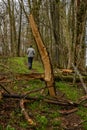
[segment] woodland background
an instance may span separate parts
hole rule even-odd
[[[87,1],[85,0],[33,0],[1,0],[0,3],[0,52],[2,56],[10,57],[15,56],[26,56],[26,50],[29,45],[29,44],[33,44],[37,52],[36,56],[35,58],[39,60],[40,59],[33,35],[32,34],[31,28],[29,22],[29,14],[32,13],[33,15],[39,30],[44,43],[48,51],[53,65],[58,67],[61,68],[72,68],[72,63],[74,63],[80,70],[84,70],[86,67],[86,44],[85,44],[87,39],[86,34],[86,29],[87,9]]]
[[[87,130],[87,67],[87,0],[0,0],[0,130],[50,130]],[[27,64],[27,56],[26,51],[30,44],[32,44],[36,51],[35,58],[33,64],[33,69],[29,71]],[[39,36],[38,29],[41,37],[41,40]],[[34,19],[33,22],[32,15]],[[43,42],[45,46],[42,45]],[[50,61],[51,59],[52,67]],[[48,54],[46,51],[47,48]]]

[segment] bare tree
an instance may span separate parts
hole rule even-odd
[[[87,1],[86,0],[80,1],[82,0],[77,0],[76,3],[77,10],[76,11],[76,19],[77,17],[76,22],[76,35],[75,50],[75,65],[78,67],[79,66],[81,70],[84,66],[84,60],[81,59],[84,59],[84,51],[85,47],[84,40],[84,32],[86,20],[87,8]]]
[[[7,8],[8,6],[8,11],[10,24],[10,37],[11,51],[12,55],[16,55],[16,51],[17,45],[16,47],[17,39],[16,29],[15,22],[15,18],[14,5],[14,1],[12,0],[13,1],[8,0],[7,3],[8,1],[7,5],[8,3]]]

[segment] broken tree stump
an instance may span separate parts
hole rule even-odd
[[[54,96],[57,94],[55,92],[54,79],[52,67],[48,54],[45,46],[44,45],[42,40],[38,29],[33,17],[32,14],[30,14],[29,19],[31,27],[34,37],[36,41],[37,46],[41,56],[42,61],[44,66],[45,72],[45,77],[44,78],[49,91],[50,96]]]

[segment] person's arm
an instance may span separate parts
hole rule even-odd
[[[29,49],[27,49],[27,55],[29,53]]]

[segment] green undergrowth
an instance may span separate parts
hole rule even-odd
[[[87,108],[80,105],[78,110],[77,113],[81,118],[83,121],[83,126],[84,130],[87,130]]]
[[[77,101],[83,94],[83,93],[82,89],[80,89],[76,86],[71,85],[65,82],[56,82],[56,87],[64,93],[67,97],[67,98],[72,100],[73,101]]]
[[[27,57],[14,57],[10,58],[6,58],[2,60],[0,59],[2,64],[4,64],[4,66],[0,66],[0,70],[2,70],[6,72],[10,72],[8,71],[12,72],[17,73],[31,73],[33,70],[34,72],[43,73],[44,72],[42,63],[40,62],[42,61],[38,61],[34,60],[33,62],[33,66],[32,64],[33,68],[31,72],[31,70],[28,69],[28,64]]]
[[[56,82],[56,87],[59,91],[60,90],[66,95],[67,99],[68,99],[74,102],[78,102],[79,99],[83,96],[84,96],[83,89],[79,88],[76,86],[71,85],[65,82]],[[83,124],[82,122],[83,126],[83,129],[86,130],[87,130],[87,110],[86,106],[85,108],[82,104],[78,106],[78,111],[75,113],[80,116],[83,121]]]

